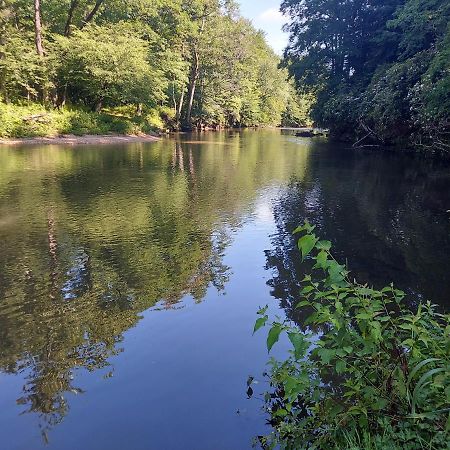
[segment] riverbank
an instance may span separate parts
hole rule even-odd
[[[152,142],[160,140],[158,136],[147,134],[140,135],[85,135],[81,136],[71,135],[67,135],[52,137],[15,138],[9,139],[4,139],[0,138],[0,145],[41,145],[45,144],[62,145],[97,145],[106,144],[125,143],[148,142]]]
[[[121,107],[105,109],[100,112],[95,112],[80,108],[74,107],[57,109],[53,108],[46,108],[39,104],[19,105],[0,103],[0,141],[9,145],[17,143],[54,143],[58,144],[87,143],[106,143],[120,136],[122,140],[132,136],[132,140],[148,140],[148,136],[154,136],[161,130],[166,129],[161,111],[154,109],[145,109],[138,115],[132,107]]]

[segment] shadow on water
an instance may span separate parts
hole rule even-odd
[[[347,262],[353,274],[359,281],[378,287],[382,287],[392,282],[408,293],[411,302],[429,299],[447,309],[450,305],[450,285],[446,282],[450,249],[450,167],[444,162],[424,160],[419,157],[353,151],[321,144],[317,144],[316,152],[311,152],[306,179],[292,178],[274,205],[274,215],[278,230],[272,238],[273,248],[266,251],[267,267],[274,274],[269,283],[272,289],[272,295],[281,300],[281,305],[294,317],[293,307],[298,299],[300,281],[304,276],[295,237],[290,233],[306,219],[316,226],[318,235],[333,242],[335,253],[339,260]]]

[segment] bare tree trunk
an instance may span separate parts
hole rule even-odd
[[[81,28],[84,28],[87,24],[91,22],[94,17],[104,2],[104,0],[96,0],[96,2],[93,8],[89,14],[87,15],[83,21]]]
[[[79,4],[79,0],[71,0],[70,6],[64,32],[64,34],[67,38],[70,34],[71,30],[71,26],[73,18],[73,15],[75,11]]]
[[[194,57],[189,85],[188,100],[188,107],[186,115],[185,124],[186,127],[190,128],[192,125],[191,120],[192,122],[192,115],[193,103],[195,95],[196,87],[199,75],[199,56],[197,50],[198,49],[194,49]]]
[[[193,104],[195,96],[196,87],[199,76],[200,66],[200,62],[198,50],[199,41],[204,31],[206,23],[207,13],[207,8],[206,5],[204,11],[197,41],[193,46],[193,61],[192,65],[190,78],[189,82],[188,99],[188,107],[185,119],[184,128],[192,129],[192,114]]]
[[[178,124],[180,123],[182,112],[183,105],[184,105],[185,90],[183,87],[183,90],[181,94],[178,106],[177,113],[177,120]]]
[[[43,45],[42,34],[41,8],[40,4],[40,0],[34,0],[34,7],[35,29],[35,42],[37,54],[41,57],[43,57],[45,53]]]

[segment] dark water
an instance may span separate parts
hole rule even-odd
[[[450,168],[443,164],[400,155],[357,153],[275,131],[249,131],[182,136],[175,140],[125,146],[0,148],[0,449],[248,449],[254,436],[268,432],[259,399],[246,400],[246,376],[262,374],[267,357],[263,335],[250,336],[257,307],[268,303],[272,314],[291,314],[291,303],[296,299],[301,270],[290,231],[306,217],[318,226],[320,235],[335,242],[337,256],[346,260],[357,277],[378,285],[394,281],[410,294],[411,301],[427,297],[447,308],[449,304],[450,216]],[[283,353],[284,342],[276,350]]]

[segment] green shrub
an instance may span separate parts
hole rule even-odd
[[[448,448],[450,420],[450,316],[439,314],[431,303],[420,303],[414,313],[405,300],[405,294],[392,286],[377,290],[359,284],[351,278],[346,267],[335,260],[330,251],[332,243],[319,240],[313,232],[314,227],[307,223],[295,231],[303,234],[298,243],[302,256],[314,262],[312,273],[303,280],[302,298],[296,307],[304,313],[305,320],[302,328],[286,320],[277,320],[271,323],[267,344],[269,352],[282,333],[286,333],[293,347],[286,361],[279,362],[272,358],[270,362],[270,383],[272,390],[265,395],[267,410],[270,414],[274,432],[259,440],[265,448],[281,447],[291,449],[313,448],[356,449],[439,449]],[[255,331],[266,325],[269,319],[266,308],[260,309]]]
[[[134,134],[147,133],[164,128],[164,123],[158,111],[150,110],[145,117],[129,117],[111,113],[98,113],[78,108],[68,109],[46,109],[41,105],[36,104],[24,105],[17,105],[0,103],[0,137],[5,138],[35,137],[42,136],[54,136],[68,134],[82,135],[115,133],[120,134]],[[130,107],[126,112],[131,112]]]

